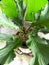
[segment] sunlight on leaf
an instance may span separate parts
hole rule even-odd
[[[2,10],[8,17],[12,18],[16,17],[18,12],[17,12],[16,8],[16,4],[15,4],[14,0],[1,0],[1,4],[2,3],[0,6]]]
[[[28,4],[27,11],[26,19],[29,20],[33,21],[34,19],[34,14],[38,12],[40,10],[46,5],[47,1],[48,0],[28,0]],[[26,0],[23,1],[26,3]]]

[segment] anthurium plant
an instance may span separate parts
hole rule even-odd
[[[2,13],[0,13],[0,26],[7,27],[11,29],[16,29],[20,30],[16,32],[18,33],[12,35],[7,33],[6,34],[2,33],[0,35],[0,40],[2,40],[6,41],[6,46],[4,48],[0,49],[0,64],[2,65],[7,64],[12,61],[15,56],[14,49],[18,48],[18,47],[22,46],[23,42],[22,44],[23,40],[27,46],[31,51],[33,56],[29,64],[32,65],[48,65],[49,63],[49,39],[48,41],[45,39],[41,38],[38,36],[38,32],[49,33],[49,0],[0,0],[0,8],[2,11]]]

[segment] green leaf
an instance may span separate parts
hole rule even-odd
[[[24,17],[25,11],[26,10],[24,5],[23,0],[15,0],[17,6],[18,16],[13,19],[13,22],[19,26],[22,26],[22,22]]]
[[[0,40],[5,40],[6,41],[13,37],[14,36],[10,34],[0,33]]]
[[[22,21],[24,14],[24,10],[25,8],[24,7],[23,0],[14,0],[16,1],[18,13],[19,15],[18,14],[19,19],[21,19]]]
[[[40,12],[42,12],[37,22],[35,22],[35,25],[45,27],[48,29],[49,29],[49,2],[48,2],[43,11]]]
[[[6,47],[5,47],[2,49],[0,49],[0,64],[2,64],[2,65],[6,63],[7,65],[10,61],[11,63],[11,61],[13,58],[12,57],[14,49],[20,46],[21,44],[22,38],[20,37],[16,37],[15,40],[9,41],[7,43]],[[11,54],[12,54],[12,55],[11,56]]]
[[[32,1],[28,0],[28,10],[26,11],[31,12],[38,12],[38,11],[42,9],[40,8],[43,8],[47,2],[47,0],[42,0],[44,1],[38,0],[30,0]]]
[[[8,28],[15,29],[19,29],[19,27],[14,24],[11,20],[7,18],[4,14],[0,13],[0,26],[2,26]]]
[[[12,53],[11,51],[8,57],[8,54],[6,60],[5,64],[6,64],[12,61],[16,55],[15,54],[13,50]]]
[[[37,20],[39,21],[35,23],[36,26],[45,27],[48,29],[49,29],[49,19],[45,17],[45,18]],[[45,16],[46,16],[46,15],[45,14]]]
[[[36,14],[32,13],[27,13],[26,15],[26,19],[27,21],[31,21],[34,22],[34,15]]]
[[[32,58],[30,64],[31,65],[39,65],[38,60],[38,58],[36,56]]]
[[[39,38],[37,36],[34,37],[32,36],[30,37],[30,39],[28,40],[27,43],[28,46],[31,50],[33,55],[35,56],[32,59],[30,63],[30,65],[47,65],[49,63],[49,44],[46,44],[42,42],[43,40],[40,41]],[[29,40],[30,40],[30,41]],[[37,40],[38,40],[38,41]]]
[[[9,1],[5,0],[1,0],[0,2],[2,3],[0,6],[2,10],[8,17],[12,18],[16,17],[18,12],[17,12],[16,8],[16,4],[15,4],[14,0],[7,0]]]
[[[13,50],[12,52],[11,52],[4,57],[0,60],[0,64],[7,64],[13,60],[16,55],[15,54]]]
[[[27,11],[26,19],[28,20],[34,20],[34,15],[34,14],[43,8],[47,2],[47,0],[42,0],[44,1],[40,0],[28,0],[28,4]],[[25,2],[26,4],[26,0],[24,0]],[[33,19],[32,19],[32,18],[33,18]]]

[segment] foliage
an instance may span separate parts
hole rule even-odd
[[[19,27],[14,24],[11,20],[12,19],[8,19],[4,14],[0,13],[0,26],[2,26],[6,28],[15,29],[19,29]],[[3,22],[4,20],[4,24]]]
[[[31,37],[30,35],[30,39],[29,37],[30,41],[28,39],[27,43],[32,52],[33,55],[34,53],[34,56],[31,61],[30,65],[47,65],[49,62],[49,50],[48,52],[49,48],[49,44],[45,41],[44,41],[37,36],[32,37],[34,36]],[[40,42],[39,43],[39,41],[40,41]],[[32,63],[32,61],[33,61],[33,62]]]
[[[46,39],[42,39],[37,35],[38,31],[42,31],[43,32],[44,30],[44,33],[47,33],[47,31],[49,28],[49,1],[47,0],[30,0],[32,1],[28,0],[1,0],[0,3],[0,8],[2,9],[2,13],[0,13],[0,25],[4,27],[7,27],[11,29],[17,29],[17,31],[19,28],[19,31],[16,32],[18,33],[14,34],[15,35],[1,33],[0,36],[0,40],[5,40],[6,42],[6,46],[2,49],[0,49],[0,63],[3,64],[1,65],[6,64],[12,61],[12,60],[15,56],[14,49],[15,49],[23,44],[22,42],[23,42],[25,38],[25,41],[28,47],[32,52],[32,55],[35,57],[32,57],[32,59],[30,63],[30,65],[47,65],[49,62],[49,45]],[[26,24],[27,22],[27,26]],[[48,32],[49,34],[49,31]],[[6,60],[3,60],[4,59]]]
[[[21,38],[20,37],[16,37],[15,40],[11,40],[7,41],[7,43],[6,47],[0,50],[0,62],[1,64],[8,63],[11,61],[12,61],[12,60],[15,56],[14,51],[13,53],[14,50],[13,49],[17,48],[17,46],[18,48],[21,42]],[[16,44],[16,42],[17,42],[17,43]],[[2,58],[2,59],[1,60],[1,58]]]
[[[33,19],[34,13],[35,13],[42,9],[45,5],[47,2],[47,0],[42,0],[44,1],[40,0],[30,0],[32,1],[28,0],[28,1],[27,14],[26,19],[33,20],[34,18]],[[31,4],[31,5],[30,6],[30,4]]]
[[[1,7],[3,11],[8,17],[12,18],[16,16],[17,14],[16,9],[16,5],[14,1],[12,0],[7,0],[9,1],[5,0],[1,0]]]

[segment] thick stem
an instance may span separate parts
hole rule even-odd
[[[22,22],[23,26],[24,26],[26,14],[27,12],[28,0],[26,0],[26,5],[23,18]]]

